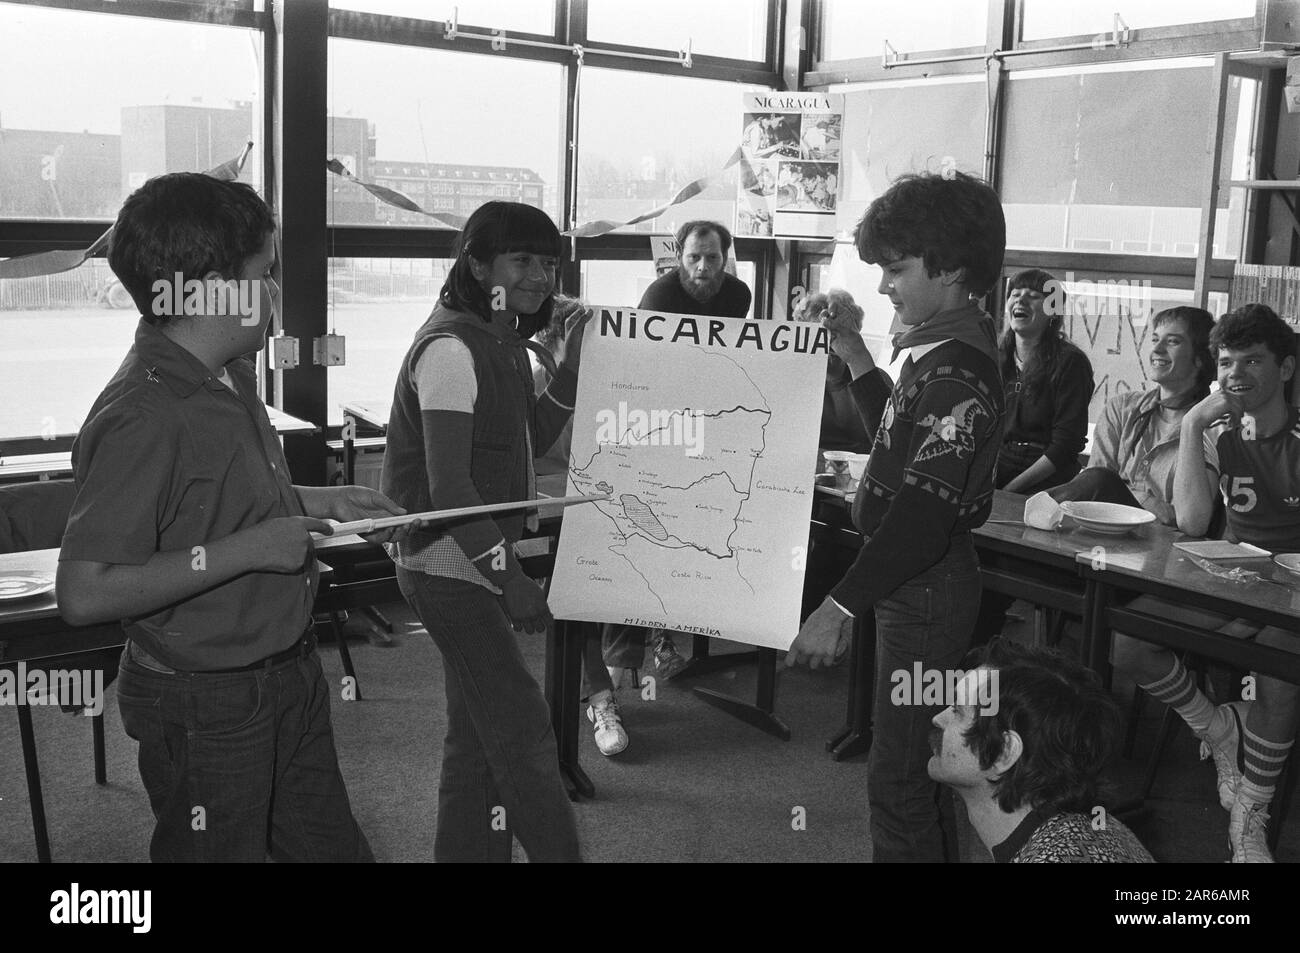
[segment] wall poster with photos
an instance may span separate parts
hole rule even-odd
[[[748,237],[828,239],[834,238],[839,185],[843,120],[843,98],[842,94],[761,92],[744,94],[741,168],[735,234]]]

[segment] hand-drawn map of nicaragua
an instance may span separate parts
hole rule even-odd
[[[781,649],[787,648],[797,633],[828,348],[826,332],[814,324],[685,316],[597,306],[584,338],[567,493],[610,492],[610,500],[566,509],[548,603],[557,618],[656,626]]]

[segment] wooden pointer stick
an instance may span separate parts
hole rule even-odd
[[[577,504],[610,499],[611,493],[603,493],[568,497],[550,498],[438,510],[335,524],[332,535],[366,534],[382,529],[404,525],[417,520],[432,522],[440,522],[469,516],[546,507],[565,507]],[[322,534],[312,534],[317,539],[328,538]]]

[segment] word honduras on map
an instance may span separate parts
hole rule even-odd
[[[570,494],[609,492],[609,500],[566,510],[548,603],[557,618],[656,626],[786,650],[798,629],[828,345],[826,332],[815,324],[709,318],[597,306],[584,338],[568,480]]]

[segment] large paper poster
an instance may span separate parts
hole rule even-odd
[[[785,238],[834,238],[838,196],[843,118],[843,96],[839,94],[809,93],[748,93],[744,95],[741,169],[735,234],[746,236]]]
[[[585,336],[571,450],[568,494],[610,492],[610,500],[566,510],[548,600],[557,618],[657,626],[781,649],[787,649],[798,629],[828,345],[825,331],[814,324],[713,318],[601,307]]]

